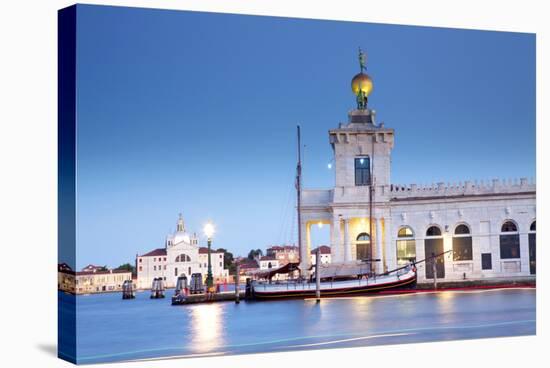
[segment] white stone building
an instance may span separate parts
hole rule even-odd
[[[263,271],[263,270],[276,269],[280,267],[281,265],[275,256],[262,256],[258,258],[259,269]]]
[[[372,88],[372,80],[362,70],[351,82],[358,99],[358,109],[349,112],[348,121],[329,131],[329,140],[334,153],[335,187],[327,190],[302,189],[301,254],[309,255],[311,246],[310,235],[317,224],[328,224],[330,228],[330,243],[332,263],[357,262],[362,259],[373,259],[374,271],[380,273],[394,269],[410,260],[418,260],[451,250],[437,260],[437,278],[442,281],[477,280],[497,277],[510,279],[534,277],[536,262],[536,186],[534,181],[523,178],[516,180],[465,181],[460,183],[441,183],[425,186],[415,184],[405,185],[392,184],[390,179],[392,150],[394,146],[395,130],[375,121],[375,112],[367,107],[367,97]],[[418,266],[418,282],[433,278],[433,268],[421,262]],[[311,257],[303,257],[300,268],[307,271],[311,264]]]
[[[166,236],[165,247],[156,249],[144,254],[136,256],[137,286],[140,289],[147,289],[151,288],[153,279],[159,277],[163,278],[166,282],[167,287],[175,287],[178,275],[186,275],[190,280],[190,275],[194,273],[200,273],[206,279],[208,266],[208,248],[199,246],[199,240],[196,234],[191,235],[186,232],[183,219],[180,213],[175,233]],[[211,256],[212,273],[215,282],[222,282],[226,280],[228,276],[228,270],[224,268],[224,256],[225,252],[212,249]]]
[[[332,260],[330,247],[329,247],[325,245],[322,245],[317,248],[311,250],[311,258],[310,263],[315,266],[317,257],[316,252],[318,248],[320,252],[321,265],[326,264],[330,264]]]

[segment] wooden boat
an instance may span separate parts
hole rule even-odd
[[[415,288],[417,276],[415,267],[412,265],[390,274],[379,275],[369,278],[360,275],[351,279],[330,281],[326,279],[320,282],[320,296],[323,298],[361,295],[375,293],[385,290],[404,288]],[[271,283],[255,281],[251,281],[247,291],[247,298],[254,300],[270,300],[296,298],[315,298],[317,289],[315,281],[309,282],[299,282]]]

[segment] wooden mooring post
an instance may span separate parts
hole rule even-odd
[[[318,247],[316,251],[316,261],[315,268],[316,288],[316,302],[319,303],[321,295],[320,290],[320,265],[321,261],[320,252],[320,247]]]
[[[240,297],[239,283],[240,279],[240,265],[238,265],[236,266],[235,285],[235,303],[238,304],[240,303],[239,297]]]
[[[434,253],[432,253],[432,264],[433,276],[434,290],[437,290],[437,269],[436,258]]]

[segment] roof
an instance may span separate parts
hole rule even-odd
[[[75,275],[73,274],[75,273],[69,265],[65,263],[61,263],[59,264],[58,265],[58,272],[62,273],[71,274]]]
[[[331,249],[330,247],[325,245],[322,245],[319,247],[311,250],[311,254],[315,254],[318,248],[319,249],[321,254],[331,254]]]
[[[160,256],[166,256],[167,254],[166,249],[164,248],[159,248],[144,254],[138,257]]]
[[[239,263],[239,267],[240,265],[241,269],[248,269],[259,268],[259,267],[258,263],[254,260],[253,260],[246,259],[240,262]]]
[[[199,250],[199,254],[208,254],[208,248],[206,247],[200,247]],[[224,253],[223,251],[211,249],[211,254],[215,254]]]
[[[272,260],[274,261],[277,259],[273,256],[263,256],[259,258],[261,259],[259,260],[264,261],[268,261]]]
[[[114,269],[116,270],[98,271],[81,271],[74,273],[78,276],[87,275],[92,275],[111,274],[115,274],[126,273],[131,274],[131,271],[126,270]]]
[[[91,264],[88,264],[88,265],[82,268],[82,270],[93,270],[102,269],[103,267],[104,266],[99,266]]]
[[[286,245],[278,246],[280,245],[277,245],[267,248],[268,251],[297,251],[298,249],[298,247],[294,245]]]

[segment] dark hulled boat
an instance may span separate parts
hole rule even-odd
[[[320,283],[319,291],[322,298],[352,296],[370,294],[392,289],[413,288],[416,284],[416,269],[413,265],[402,268],[398,271],[391,274],[386,274],[368,278],[363,275],[357,275],[352,278],[335,280],[325,278]],[[272,283],[252,281],[247,292],[248,299],[259,300],[269,300],[299,298],[312,298],[316,297],[317,286],[315,282],[298,282],[292,281],[281,283]]]

